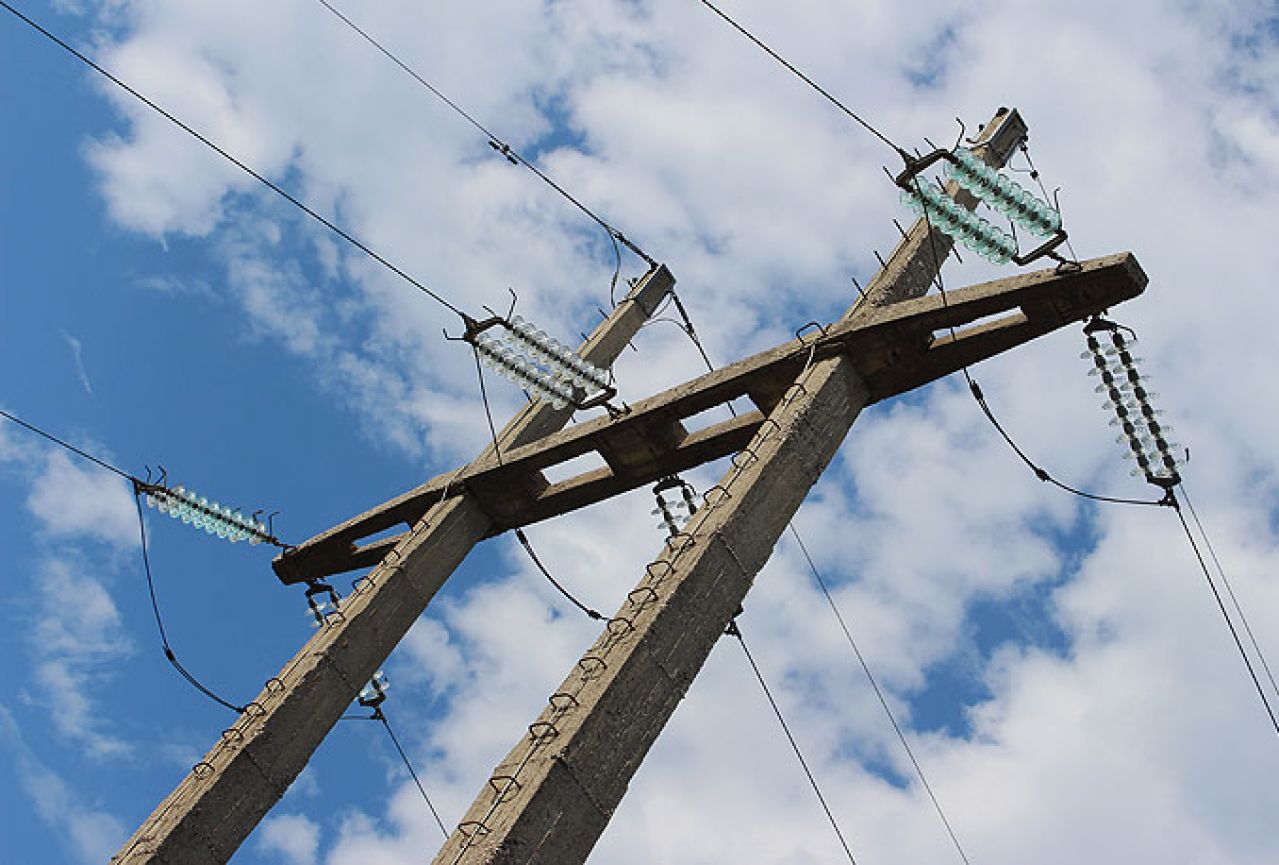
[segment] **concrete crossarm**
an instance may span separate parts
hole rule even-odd
[[[1060,273],[1051,269],[1006,278],[951,292],[869,308],[837,324],[701,376],[639,402],[620,418],[600,417],[505,452],[502,464],[487,463],[437,478],[414,491],[421,506],[464,491],[476,497],[498,532],[558,515],[742,449],[805,365],[839,354],[851,358],[866,384],[871,402],[899,394],[1138,295],[1147,279],[1132,255],[1125,253],[1092,260]],[[374,565],[398,540],[397,536],[359,548],[311,542],[279,560],[276,571],[286,583]],[[750,397],[761,409],[691,432],[683,421],[741,395]],[[552,484],[543,472],[594,451],[607,465]]]

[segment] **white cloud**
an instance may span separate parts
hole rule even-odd
[[[287,865],[314,865],[319,845],[320,829],[316,823],[303,815],[280,814],[272,816],[263,823],[259,836],[259,846],[266,852],[278,854],[279,860]]]
[[[31,702],[48,710],[53,728],[95,757],[113,757],[128,754],[132,747],[110,731],[110,721],[98,710],[93,694],[108,682],[116,663],[132,654],[132,643],[124,629],[118,609],[102,582],[81,573],[83,566],[74,556],[68,559],[46,559],[37,570],[34,589],[36,601],[27,638],[33,660]]]
[[[60,451],[50,450],[45,457],[42,471],[34,480],[27,501],[28,510],[41,521],[43,531],[55,538],[85,538],[105,542],[119,549],[135,546],[139,541],[136,510],[129,491],[120,478],[96,467],[87,467],[72,462],[72,458]]]
[[[60,332],[70,351],[71,351],[74,367],[78,380],[87,394],[92,395],[92,387],[83,362],[83,349],[81,341],[64,331]]]
[[[123,825],[118,818],[77,794],[77,790],[41,761],[23,739],[21,729],[8,707],[0,706],[0,740],[15,759],[15,767],[22,790],[32,802],[39,817],[52,830],[50,834],[58,845],[67,848],[79,862],[96,863],[103,861],[114,852],[126,837]]]
[[[1277,849],[1260,806],[1276,767],[1259,708],[1169,512],[1085,509],[1034,479],[995,436],[963,390],[943,386],[865,416],[801,521],[808,543],[907,726],[947,664],[962,659],[979,688],[965,698],[970,735],[913,734],[935,787],[978,862],[1273,861]],[[1036,161],[1050,187],[1060,183],[1073,244],[1084,257],[1132,247],[1154,279],[1147,297],[1114,313],[1141,330],[1150,372],[1195,454],[1190,476],[1264,645],[1279,645],[1274,510],[1279,409],[1265,397],[1265,373],[1279,362],[1270,330],[1276,252],[1267,232],[1274,209],[1276,52],[1261,3],[916,4],[906,22],[898,4],[739,3],[733,12],[893,136],[949,138],[955,112],[973,122],[1004,102],[1026,111]],[[893,244],[894,191],[877,167],[895,158],[695,4],[504,4],[478,23],[470,9],[387,4],[359,12],[361,22],[515,144],[536,147],[555,176],[673,268],[713,357],[720,361],[780,340],[805,320],[837,315],[853,295],[846,275],[873,270],[872,250]],[[566,335],[589,326],[612,266],[594,231],[312,4],[232,4],[130,7],[120,41],[102,46],[112,67],[323,209],[467,310],[503,303],[512,284],[529,315]],[[122,224],[151,234],[210,234],[222,245],[228,280],[250,326],[312,362],[316,384],[368,418],[370,438],[433,459],[474,453],[487,438],[467,353],[437,338],[452,317],[348,249],[289,243],[297,224],[202,151],[130,105],[128,133],[89,148],[112,213]],[[642,770],[594,858],[608,862],[809,861],[838,853],[734,646],[719,649]],[[443,599],[405,644],[422,673],[396,673],[445,705],[409,746],[445,814],[456,816],[595,631],[588,623],[550,613],[563,605],[521,561],[517,573]],[[936,861],[951,854],[918,786],[893,787],[882,768],[910,777],[883,719],[794,551],[785,545],[748,600],[748,634],[860,855],[868,861]],[[974,370],[1008,430],[1056,476],[1105,493],[1144,494],[1126,481],[1069,334],[1050,338]],[[656,545],[640,494],[530,531],[552,570],[596,605],[620,598]],[[403,784],[384,815],[346,816],[323,852],[311,817],[283,817],[278,853],[331,864],[413,862],[436,841],[434,827]],[[699,361],[673,329],[652,328],[617,368],[627,398],[696,373]],[[1049,599],[1037,625],[1064,633],[1066,650],[1052,653],[1015,630],[979,647],[973,606],[1033,592]],[[973,262],[947,269],[950,286],[989,277],[992,269]],[[491,388],[499,416],[519,402],[513,387]],[[51,519],[67,502],[31,506]]]

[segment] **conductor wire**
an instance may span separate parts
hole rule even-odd
[[[1214,581],[1182,511],[1171,488],[1168,494],[1176,513],[1224,620],[1273,727],[1279,736],[1279,722],[1239,636],[1238,631],[1229,615],[1221,595]]]
[[[727,634],[737,639],[773,711],[829,821],[850,863],[856,865],[856,861],[836,819],[833,814],[778,705],[744,639],[735,619],[728,626]]]
[[[1273,690],[1279,695],[1279,688],[1265,656],[1251,628],[1247,618],[1224,570],[1207,533],[1193,505],[1183,479],[1179,486],[1183,498],[1200,533],[1222,583],[1243,626],[1253,649],[1261,664]]]
[[[93,455],[38,427],[23,420],[7,411],[0,410],[0,415],[12,422],[85,459],[131,482],[139,480],[126,472],[98,457]]]
[[[444,307],[465,320],[467,316],[462,310],[393,263],[365,243],[313,209],[222,147],[109,71],[34,20],[12,6],[5,0],[0,0],[0,6],[52,42],[194,138],[333,233],[364,253],[388,270]]]
[[[892,149],[908,164],[914,160],[908,153],[812,79],[708,0],[700,0],[701,3],[788,70],[799,78],[871,134]]]
[[[879,685],[841,613],[826,583],[793,523],[787,525],[842,630],[877,698],[892,726],[919,779],[954,846],[965,865],[969,865],[969,860],[963,848],[909,743],[895,717]]]
[[[610,302],[616,307],[615,290],[621,267],[621,256],[619,242],[651,266],[655,266],[656,262],[621,232],[612,226],[525,157],[496,135],[483,124],[391,51],[328,0],[316,0],[343,23],[487,138],[494,149],[509,160],[526,168],[605,231],[611,242],[615,257],[615,269],[610,284]]]
[[[211,700],[224,707],[241,715],[246,711],[246,707],[234,704],[215,693],[196,678],[177,658],[170,644],[159,608],[148,550],[148,543],[140,491],[135,485],[134,495],[139,527],[142,560],[151,605],[165,658],[176,671],[192,686]]]
[[[515,535],[536,567],[558,592],[574,606],[590,618],[594,620],[602,620],[606,618],[598,611],[585,605],[574,596],[559,582],[552,575],[538,557],[526,535],[521,528],[516,528]]]

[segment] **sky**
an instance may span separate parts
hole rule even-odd
[[[795,521],[972,863],[1274,863],[1279,744],[1172,511],[1085,503],[1042,484],[1010,452],[954,377],[867,410]],[[276,533],[294,543],[475,456],[489,436],[470,353],[441,337],[458,319],[4,13],[0,28],[0,406],[141,477],[152,469],[224,503],[276,512]],[[1185,481],[1262,649],[1279,652],[1279,423],[1273,225],[1279,206],[1279,11],[1262,0],[911,3],[725,0],[723,7],[900,144],[948,143],[1008,104],[1030,124],[1030,157],[1059,197],[1073,249],[1082,259],[1130,249],[1152,278],[1146,294],[1112,313],[1137,331],[1159,405],[1192,455]],[[901,160],[693,0],[490,0],[486,5],[353,0],[341,7],[427,79],[670,269],[711,359],[719,365],[843,313],[909,216],[883,172]],[[475,311],[518,294],[520,311],[566,343],[593,327],[608,302],[614,255],[601,230],[311,0],[157,3],[26,0],[18,6],[460,307]],[[134,501],[125,481],[8,424],[0,424],[0,653],[0,863],[104,863],[235,718],[190,688],[163,661],[143,574]],[[477,547],[387,662],[389,716],[445,822],[453,824],[598,630],[550,589],[509,534]],[[738,646],[722,640],[641,769],[589,861],[668,864],[841,862],[843,853]],[[796,545],[784,538],[748,598],[739,623],[859,863],[960,861]],[[264,547],[231,546],[148,512],[149,551],[168,637],[183,663],[232,702],[249,701],[311,633],[300,588],[279,585]],[[231,860],[239,865],[394,865],[430,861],[441,834],[379,726],[341,721],[285,796]],[[1076,327],[973,368],[996,413],[1024,449],[1063,481],[1110,495],[1144,498],[1093,390]],[[545,564],[592,607],[616,608],[662,544],[646,489],[527,529]],[[702,359],[676,326],[647,326],[615,366],[622,397],[632,401],[699,374]],[[968,255],[944,268],[948,288],[1017,273]],[[499,423],[525,398],[513,384],[487,381]],[[685,475],[701,491],[716,482],[722,463]],[[622,278],[646,269],[627,253]]]

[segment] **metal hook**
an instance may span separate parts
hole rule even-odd
[[[518,300],[518,296],[512,287],[508,286],[508,291],[511,296],[511,302],[505,319],[510,320],[514,313]]]
[[[965,139],[966,135],[966,126],[960,117],[955,117],[955,121],[959,125],[960,130],[952,150],[957,150]]]

